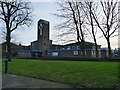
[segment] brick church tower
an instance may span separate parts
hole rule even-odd
[[[41,19],[38,21],[38,50],[41,50],[42,51],[42,55],[46,55],[46,50],[50,49],[49,48],[49,22]]]

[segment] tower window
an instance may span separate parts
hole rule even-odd
[[[46,45],[46,43],[43,44]]]
[[[40,23],[39,27],[40,33],[41,36],[42,34],[42,23]]]
[[[40,35],[42,35],[42,27],[40,30]]]
[[[40,23],[40,28],[42,28],[42,23]]]
[[[34,46],[34,43],[32,43],[32,46]]]

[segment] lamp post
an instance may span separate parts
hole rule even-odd
[[[8,48],[6,44],[6,54],[5,65],[5,73],[7,73],[8,69],[8,60],[7,56]]]

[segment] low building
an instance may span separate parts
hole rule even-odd
[[[81,48],[82,48],[82,44],[77,42],[76,43],[72,43],[64,45],[53,45],[49,48],[51,49],[46,51],[48,51],[48,55],[51,56],[79,56],[79,57],[83,55]],[[96,56],[95,45],[94,43],[89,42],[85,42],[85,56],[88,57],[95,57]],[[98,45],[99,57],[102,57],[100,56],[101,50],[101,45]]]
[[[30,50],[30,46],[26,46],[20,45],[22,44],[17,45],[13,43],[10,43],[11,49],[11,57],[13,58],[14,57],[18,57],[18,51],[21,50]],[[5,58],[6,56],[6,47],[7,43],[5,42],[1,44],[0,45],[2,48],[2,58]]]
[[[106,48],[100,48],[100,52],[99,56],[102,57],[108,57],[108,49]]]
[[[115,50],[113,50],[113,57],[120,57],[120,48],[115,48]]]
[[[20,59],[20,57],[23,58],[37,58],[42,56],[41,53],[43,53],[39,50],[18,50],[18,55],[17,55]]]

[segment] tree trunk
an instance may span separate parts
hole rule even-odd
[[[99,53],[96,41],[95,43],[95,47],[96,53],[96,57],[99,57]]]
[[[98,50],[96,38],[94,33],[94,29],[92,25],[92,33],[95,45],[96,55],[97,58],[99,55],[99,51]]]
[[[97,58],[99,55],[99,51],[98,50],[96,38],[94,32],[93,22],[91,22],[92,29],[92,33],[95,45],[96,55]],[[91,18],[91,20],[92,20],[92,19]]]
[[[90,9],[89,14],[90,12],[91,25],[92,29],[92,33],[95,45],[96,55],[97,58],[99,55],[99,53],[97,45],[97,41],[95,35],[94,29],[93,25],[94,27],[93,23],[92,10],[91,11],[92,7],[92,2],[90,2],[89,9]]]
[[[111,39],[107,38],[108,50],[108,56],[111,57],[112,57],[111,47],[110,42],[110,40]]]
[[[83,57],[85,57],[85,42],[86,41],[82,40],[81,41],[82,45],[81,43],[82,47],[81,50],[82,48]]]
[[[7,30],[7,35],[6,39],[7,45],[6,43],[7,47],[7,57],[8,61],[11,61],[11,46],[10,41],[11,39],[10,34],[10,30]]]

